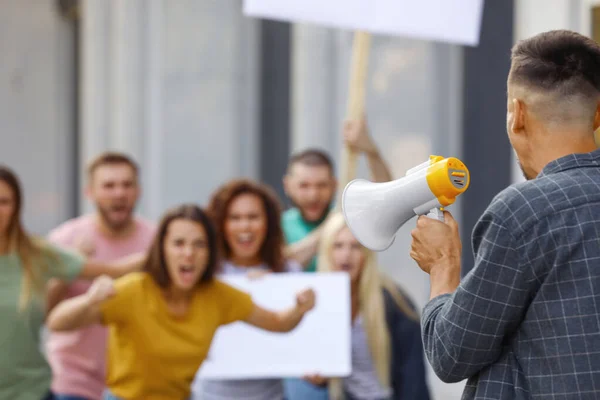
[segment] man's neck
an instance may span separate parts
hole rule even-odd
[[[134,233],[135,227],[135,222],[132,217],[122,228],[115,229],[108,224],[104,220],[98,213],[95,217],[96,224],[100,232],[107,237],[114,239],[123,239],[129,237]]]
[[[307,219],[301,209],[299,207],[298,209],[300,212],[302,220],[307,224],[317,226],[321,225],[325,220],[329,214],[331,210],[331,206],[328,206],[326,210],[324,211],[322,216],[317,219],[312,221]]]
[[[545,145],[545,151],[542,153],[536,166],[536,174],[539,174],[546,165],[553,161],[572,154],[579,154],[588,153],[598,149],[593,136],[590,136],[588,140],[561,140],[563,141],[547,139],[549,140]],[[572,137],[577,137],[575,133]]]

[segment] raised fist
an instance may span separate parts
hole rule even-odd
[[[312,385],[322,387],[326,386],[328,382],[328,379],[317,374],[313,374],[315,375],[306,375],[302,378],[305,380],[312,384]]]
[[[100,304],[101,303],[115,294],[113,279],[105,275],[103,275],[96,278],[86,293],[88,300],[89,304],[92,305]]]
[[[311,289],[306,289],[296,294],[296,302],[297,306],[304,314],[314,308],[315,302],[315,292]]]
[[[351,149],[358,152],[362,152],[368,154],[372,154],[377,152],[377,149],[374,144],[372,139],[369,134],[365,117],[364,116],[357,120],[348,120],[344,122],[343,129],[343,136],[345,144]]]

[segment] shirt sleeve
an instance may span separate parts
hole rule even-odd
[[[102,321],[103,325],[117,324],[125,322],[131,314],[133,306],[132,300],[141,297],[142,279],[140,273],[130,273],[114,281],[115,294],[111,297],[102,303],[101,307]]]
[[[481,218],[474,231],[473,247],[475,256],[475,264],[454,293],[439,296],[431,300],[424,308],[421,320],[425,353],[435,373],[444,383],[457,382],[472,376],[485,367],[491,364],[500,356],[504,339],[516,330],[522,319],[537,284],[528,267],[520,263],[521,252],[510,230],[503,226],[498,217]]]
[[[48,268],[47,274],[49,279],[54,278],[70,282],[79,276],[85,264],[85,258],[77,252],[49,243],[47,243],[46,252],[45,256]]]
[[[221,306],[221,324],[224,325],[239,321],[246,320],[251,314],[254,308],[254,303],[250,294],[236,288],[221,281],[217,281],[218,289],[219,303]]]
[[[72,246],[73,238],[73,231],[68,229],[64,229],[64,227],[59,227],[50,231],[47,237],[48,241],[54,244],[64,247],[68,247]]]

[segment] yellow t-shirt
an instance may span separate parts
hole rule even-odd
[[[251,314],[254,305],[250,295],[216,279],[199,286],[195,293],[187,314],[181,317],[172,315],[168,310],[162,292],[151,276],[143,272],[127,274],[115,282],[116,295],[105,302],[102,307],[103,322],[109,326],[107,380],[107,385],[112,394],[126,400],[160,400],[184,399],[188,397],[194,376],[207,355],[215,332],[219,326],[245,319]]]

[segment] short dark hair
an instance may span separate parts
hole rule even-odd
[[[512,67],[508,81],[547,91],[558,91],[562,96],[583,95],[591,98],[597,97],[600,92],[600,45],[593,40],[576,32],[565,30],[554,30],[539,34],[527,39],[518,42],[513,48],[511,53]]]
[[[330,156],[325,152],[319,149],[314,148],[310,148],[293,154],[291,155],[288,165],[288,171],[296,164],[302,164],[308,166],[325,166],[329,168],[333,176],[334,172],[334,166]]]
[[[113,151],[106,151],[101,153],[92,159],[87,168],[88,178],[92,177],[95,170],[101,166],[107,165],[126,164],[132,168],[137,176],[139,172],[139,168],[136,162],[129,156],[124,153]]]
[[[147,259],[144,265],[143,270],[153,277],[156,283],[163,288],[167,288],[171,282],[166,263],[164,252],[164,241],[169,227],[172,222],[179,219],[189,220],[198,223],[203,226],[205,231],[209,256],[206,268],[198,283],[199,284],[212,280],[217,267],[218,253],[218,249],[215,230],[212,222],[204,210],[193,204],[183,204],[167,211],[163,216],[160,222],[152,244],[149,250]]]
[[[234,179],[219,187],[212,195],[207,210],[213,221],[217,230],[217,238],[222,256],[226,258],[231,257],[231,249],[225,237],[224,228],[228,213],[229,207],[236,198],[245,194],[251,194],[256,196],[261,200],[266,217],[267,227],[265,239],[259,251],[262,261],[274,272],[285,272],[285,259],[283,251],[285,239],[281,225],[281,212],[282,206],[278,197],[272,188],[264,184],[245,179]]]

